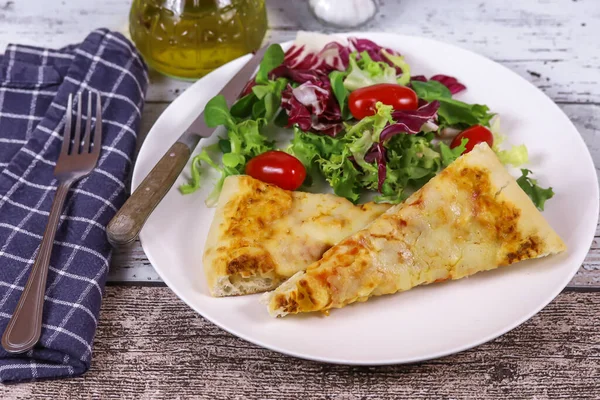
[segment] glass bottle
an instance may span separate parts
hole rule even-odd
[[[130,15],[130,32],[132,39],[150,67],[168,76],[192,80],[200,77],[229,61],[259,48],[266,32],[267,22],[265,0],[133,0]]]

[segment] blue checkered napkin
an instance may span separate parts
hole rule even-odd
[[[53,171],[61,147],[68,95],[89,88],[100,92],[102,97],[103,141],[101,155],[96,168],[90,175],[74,185],[67,199],[52,251],[44,308],[41,340],[33,350],[21,355],[11,355],[0,348],[0,382],[10,382],[80,375],[89,368],[92,354],[92,346],[111,254],[111,249],[105,237],[105,227],[126,198],[124,181],[130,169],[148,80],[146,67],[132,45],[121,35],[104,30],[96,30],[80,44],[57,50],[11,45],[0,59],[0,334],[4,331],[24,287],[40,243],[57,186]]]

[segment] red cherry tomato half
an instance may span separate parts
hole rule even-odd
[[[376,104],[378,101],[391,106],[396,110],[416,110],[418,107],[418,98],[415,92],[408,87],[395,84],[378,84],[358,89],[350,93],[348,100],[350,111],[355,118],[360,120],[365,117],[374,115],[376,111]]]
[[[252,158],[247,164],[245,170],[246,174],[263,182],[273,184],[285,190],[295,190],[301,186],[306,176],[306,171],[304,165],[295,157],[287,153],[280,151],[269,151]]]
[[[493,136],[490,130],[483,126],[479,125],[475,125],[463,131],[454,138],[450,144],[450,148],[454,148],[460,145],[463,138],[467,138],[468,140],[465,151],[461,154],[469,153],[474,147],[476,145],[480,143],[485,142],[491,147],[493,146]]]

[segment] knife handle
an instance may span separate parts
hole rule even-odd
[[[185,166],[191,155],[191,149],[184,143],[176,142],[170,148],[131,195],[125,203],[108,224],[106,231],[109,242],[114,246],[124,246],[134,241],[149,216],[170,189]]]

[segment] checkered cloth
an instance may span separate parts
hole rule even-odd
[[[68,95],[90,88],[101,93],[102,100],[103,140],[101,155],[95,170],[71,188],[59,225],[51,256],[44,308],[41,340],[33,350],[21,355],[10,354],[0,348],[0,382],[11,382],[80,375],[90,367],[92,348],[111,252],[105,233],[106,226],[126,198],[125,180],[130,169],[148,80],[146,66],[131,43],[121,35],[104,30],[96,30],[81,43],[58,51],[10,44],[0,62],[0,334],[4,331],[22,292],[41,241],[57,185],[52,173],[61,147]]]

